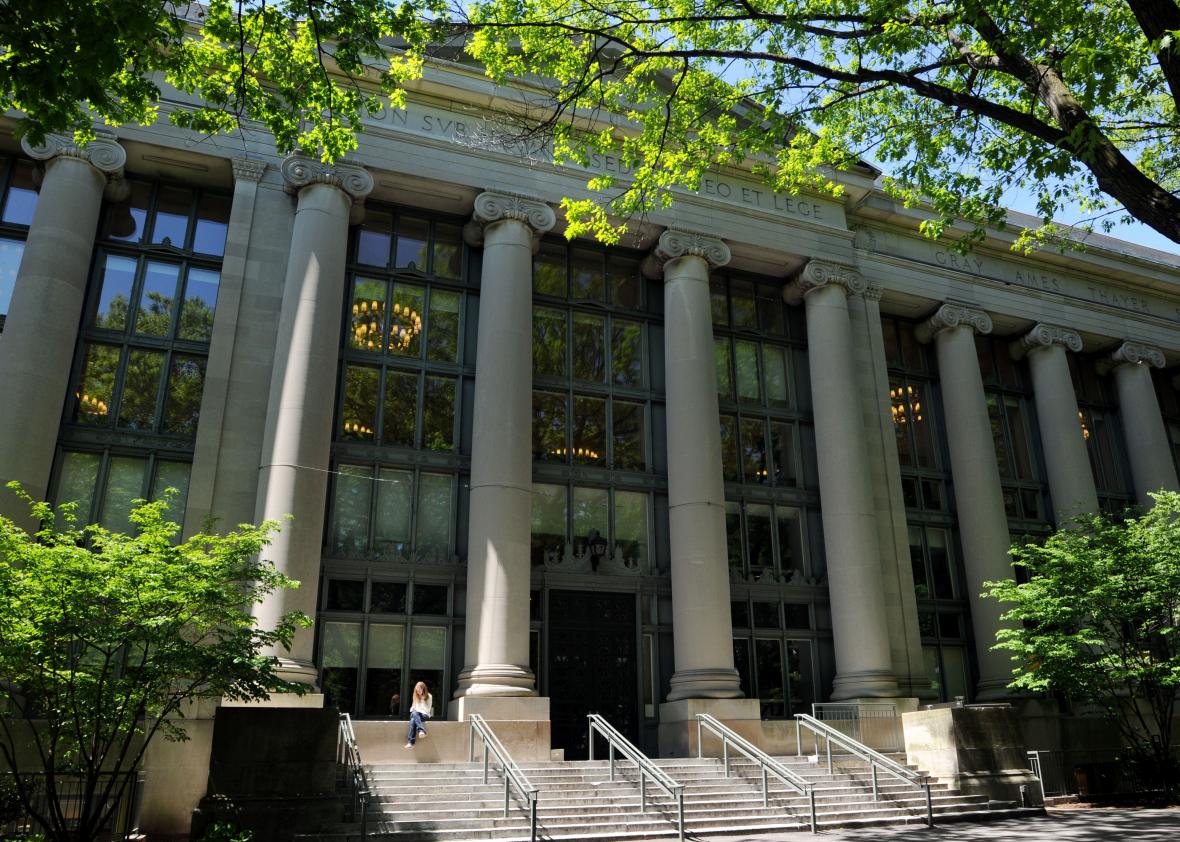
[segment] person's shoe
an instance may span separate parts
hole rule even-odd
[[[406,749],[412,749],[414,748],[414,744],[409,742],[407,742],[405,746]]]
[[[427,737],[427,733],[423,730],[419,730],[417,737],[418,739],[422,739]]]

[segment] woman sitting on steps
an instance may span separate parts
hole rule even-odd
[[[423,724],[433,716],[432,696],[428,691],[425,683],[420,681],[416,684],[413,692],[406,748],[413,749],[417,739],[426,737],[427,734]]]

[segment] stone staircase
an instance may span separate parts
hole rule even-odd
[[[504,782],[493,768],[485,786],[480,763],[368,766],[368,783],[372,793],[363,833],[379,842],[452,842],[493,839],[505,842],[529,839],[528,809],[512,792],[508,818],[504,817]],[[676,803],[650,781],[647,785],[647,811],[639,812],[638,772],[629,763],[616,763],[616,781],[609,782],[607,761],[521,763],[521,769],[538,791],[538,839],[626,840],[677,836]],[[810,830],[808,800],[771,777],[769,807],[764,807],[758,765],[744,759],[731,761],[731,776],[726,779],[720,758],[654,760],[671,778],[684,785],[685,834],[690,836]],[[913,824],[926,822],[925,792],[880,773],[878,801],[873,801],[869,768],[858,760],[842,757],[828,775],[826,763],[816,764],[806,757],[786,757],[779,760],[815,784],[818,828]],[[977,796],[960,795],[936,784],[932,789],[935,821],[1005,818],[1041,813]],[[325,829],[322,833],[295,837],[303,842],[359,842],[363,830],[358,815],[355,820]]]

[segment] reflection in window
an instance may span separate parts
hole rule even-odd
[[[23,253],[24,242],[0,237],[0,317],[5,316],[9,309],[16,282],[16,278]]]
[[[176,299],[179,280],[179,267],[171,264],[148,262],[140,297],[135,332],[140,335],[162,337],[170,335],[172,326],[173,306]]]
[[[166,512],[168,519],[182,524],[187,497],[190,467],[188,463],[129,456],[112,456],[106,453],[64,450],[61,457],[54,499],[57,504],[77,502],[76,517],[79,526],[97,521],[110,530],[128,533],[134,529],[128,516],[136,499],[163,500],[168,489],[176,489]]]
[[[195,438],[204,383],[206,364],[206,357],[181,355],[177,354],[172,357],[168,386],[168,394],[164,409],[163,432]]]
[[[606,377],[605,320],[601,317],[586,314],[576,313],[573,318],[573,375],[576,380],[595,382],[604,382]]]
[[[363,713],[368,716],[399,716],[406,707],[400,703],[400,694],[405,642],[405,626],[398,624],[385,624],[371,623],[368,628],[368,638],[366,651],[365,700]]]
[[[411,690],[420,680],[425,683],[434,700],[434,713],[438,716],[445,716],[446,693],[442,686],[446,648],[446,628],[416,625],[412,628],[411,637],[409,686]]]
[[[538,307],[534,309],[533,320],[533,369],[535,374],[556,377],[564,377],[566,372],[566,315],[564,311]]]
[[[606,465],[606,399],[575,395],[572,420],[571,451],[572,460],[576,464]]]
[[[574,486],[572,491],[561,485],[534,483],[532,510],[532,562],[534,566],[543,566],[568,572],[629,574],[644,572],[649,550],[649,496],[643,493]]]
[[[429,221],[400,215],[397,226],[394,268],[403,268],[424,273],[428,271],[427,259],[429,235]]]
[[[38,191],[34,163],[26,160],[19,160],[8,163],[7,168],[8,181],[3,199],[3,207],[0,213],[0,221],[8,224],[29,226],[32,222],[38,198]]]
[[[157,402],[164,368],[164,353],[131,349],[123,379],[118,420],[118,426],[125,429],[149,431],[155,429],[156,423]]]
[[[339,465],[333,486],[328,553],[338,558],[367,558],[377,560],[415,560],[432,564],[453,564],[454,477],[449,475],[422,473],[416,476],[410,471],[381,468],[375,477],[371,466]],[[370,515],[374,489],[376,493],[375,517]]]
[[[543,241],[533,263],[533,284],[535,293],[548,296],[565,298],[567,293],[567,252],[564,244],[547,241]]]
[[[616,385],[636,387],[641,387],[643,371],[642,360],[642,327],[639,323],[613,319],[612,324],[612,359],[613,381]]]
[[[410,373],[388,368],[385,375],[382,434],[382,444],[387,446],[416,447],[416,425],[419,377],[416,373]],[[346,395],[348,386],[346,381]]]
[[[628,402],[616,399],[612,403],[612,425],[613,467],[617,469],[641,471],[646,470],[644,404]]]
[[[321,636],[321,686],[325,696],[325,704],[333,705],[342,713],[356,714],[356,701],[361,645],[361,623],[324,622],[320,624]]]
[[[725,339],[714,339],[714,355],[718,395],[722,398],[733,398],[733,385],[731,373],[731,359],[729,342]]]
[[[806,567],[803,550],[802,517],[799,509],[787,506],[726,501],[726,530],[731,578],[737,581],[787,582],[795,575],[805,576]],[[745,539],[743,551],[743,532]]]
[[[531,530],[531,558],[533,566],[555,566],[562,563],[566,552],[567,492],[564,486],[550,485],[534,483],[532,499]]]
[[[749,341],[736,341],[734,345],[735,349],[734,359],[737,382],[737,395],[739,401],[748,402],[761,402],[761,379],[757,344]]]
[[[605,284],[602,253],[586,249],[572,248],[570,256],[571,295],[574,300],[582,300],[605,301]]]

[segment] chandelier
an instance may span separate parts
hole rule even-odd
[[[572,448],[559,447],[548,450],[550,455],[563,458],[568,454],[580,459],[587,459],[593,461],[599,460],[599,453],[591,448],[578,447]]]
[[[374,431],[369,427],[362,423],[354,421],[345,421],[343,425],[343,433],[360,437],[372,437]]]
[[[108,404],[100,398],[83,393],[76,393],[76,397],[79,403],[79,411],[81,413],[93,416],[104,416],[108,414]]]
[[[898,426],[906,424],[911,418],[914,423],[923,422],[922,407],[919,395],[911,384],[890,389],[892,422]]]
[[[362,299],[354,301],[352,311],[353,347],[373,351],[382,351],[383,347],[391,353],[406,351],[422,329],[422,319],[420,314],[410,306],[397,303],[393,303],[387,347],[382,338],[382,328],[384,320],[385,302],[380,300],[369,300]]]
[[[1079,410],[1077,414],[1080,422],[1082,435],[1084,440],[1088,441],[1091,434],[1086,421],[1083,411]]]

